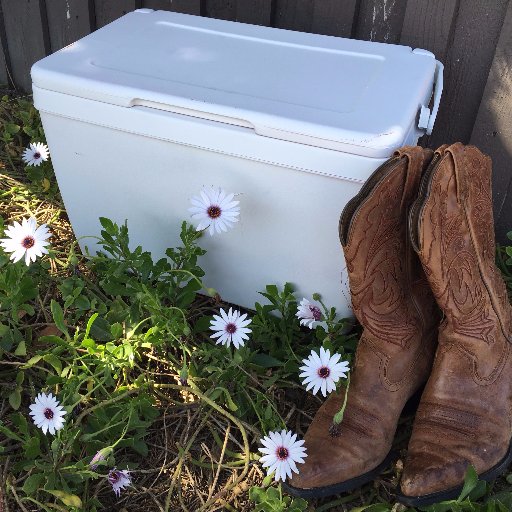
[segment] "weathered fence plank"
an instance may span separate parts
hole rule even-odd
[[[246,0],[237,0],[236,7],[236,21],[253,24],[267,26],[271,25],[272,0],[252,0],[249,2]]]
[[[276,27],[299,31],[306,32],[311,32],[311,22],[313,15],[313,0],[273,0],[276,2],[275,11],[275,17],[274,22]]]
[[[237,0],[207,0],[205,7],[204,15],[213,18],[228,20],[236,20]]]
[[[158,10],[163,10],[170,11],[179,12],[187,14],[193,14],[197,15],[201,14],[200,11],[200,0],[146,0],[142,3],[144,7],[153,9]]]
[[[450,36],[456,19],[458,0],[408,0],[400,39],[400,43],[416,48],[421,48],[426,49],[434,53],[437,59],[444,63],[449,46]]]
[[[389,43],[398,43],[400,40],[400,36],[406,10],[407,0],[361,0],[356,28],[355,29],[355,38],[360,39]]]
[[[512,230],[512,85],[512,2],[510,2],[507,11],[482,99],[471,137],[471,143],[476,145],[485,152],[492,156],[493,162],[493,195],[496,235],[498,240],[502,243],[506,241],[506,233]]]
[[[459,10],[451,43],[445,59],[445,76],[443,100],[443,106],[439,113],[437,121],[437,127],[431,138],[431,144],[435,146],[445,143],[459,141],[467,143],[469,141],[486,82],[507,7],[508,0],[494,0],[492,10],[487,3],[480,0],[466,0],[459,3]]]
[[[0,2],[0,86],[12,86],[9,80],[8,67],[9,55],[7,51],[7,42],[4,25],[2,8],[2,4]]]
[[[47,15],[51,47],[51,51],[54,52],[83,37],[91,32],[94,28],[94,5],[93,0],[52,0],[46,2]]]
[[[12,77],[16,86],[25,91],[31,91],[30,69],[33,63],[47,55],[50,51],[50,45],[48,33],[48,24],[43,0],[1,0],[2,9],[9,52]]]
[[[446,58],[457,17],[459,0],[408,0],[404,21],[401,34],[400,43],[416,48],[426,49],[434,53],[437,59],[445,64]],[[432,137],[424,136],[421,141],[423,146],[432,146]],[[444,112],[448,105],[444,100],[445,95],[443,95],[440,107],[440,112]],[[434,129],[434,135],[443,130],[441,123],[437,122]],[[437,141],[445,136],[441,133]]]
[[[357,6],[357,0],[326,0],[319,2],[315,2],[311,28],[311,31],[315,33],[351,38]]]
[[[6,63],[5,56],[2,43],[0,39],[0,86],[7,86],[9,81],[8,80],[8,76]]]
[[[288,29],[306,32],[311,32],[329,35],[335,35],[345,37],[350,37],[352,32],[356,10],[357,0],[324,0],[320,1],[310,0],[276,0],[275,17],[275,26]]]
[[[109,23],[129,12],[141,7],[142,7],[142,0],[95,0],[95,12],[96,28],[100,28]]]

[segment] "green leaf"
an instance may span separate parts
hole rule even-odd
[[[28,424],[27,420],[23,414],[21,413],[15,413],[11,414],[10,418],[12,422],[17,428],[19,432],[25,435],[28,435]]]
[[[31,367],[37,363],[41,360],[43,356],[41,355],[36,355],[31,358],[27,362],[22,368],[26,369]]]
[[[114,339],[118,339],[122,337],[123,335],[123,327],[119,322],[115,322],[117,323],[112,324],[110,329],[111,333],[114,338]]]
[[[68,330],[64,322],[64,316],[63,311],[59,303],[52,299],[50,307],[52,314],[56,327],[68,337],[69,337]]]
[[[31,474],[25,481],[23,487],[24,494],[31,495],[33,494],[42,487],[41,484],[45,478],[43,473],[37,473],[35,474]]]
[[[16,377],[16,383],[19,387],[23,383],[25,374],[24,373],[23,371],[18,371]]]
[[[86,311],[90,309],[91,305],[89,299],[84,295],[80,295],[75,299],[74,303],[75,307],[76,307],[81,310]]]
[[[116,231],[114,223],[109,219],[104,217],[100,217],[99,220],[102,227],[106,230],[108,234],[112,235],[116,235]]]
[[[282,366],[285,364],[283,362],[267,354],[259,353],[255,353],[250,362],[264,368],[268,368]]]
[[[35,436],[30,438],[24,445],[25,457],[30,460],[30,459],[34,459],[41,454],[40,447],[40,442],[39,437]]]
[[[45,491],[53,495],[61,500],[65,505],[73,507],[82,508],[82,502],[80,498],[76,495],[72,494],[59,490],[53,490],[45,489]]]
[[[33,316],[35,314],[35,310],[32,305],[26,303],[19,305],[19,310],[22,310],[26,312],[29,316]]]
[[[9,394],[9,402],[11,406],[14,410],[18,410],[21,404],[21,393],[19,388],[17,388]]]
[[[62,371],[62,364],[59,358],[55,355],[51,353],[50,353],[43,356],[43,360],[48,363],[54,368],[58,375],[60,375]]]
[[[227,389],[223,388],[224,390],[224,394],[226,398],[226,402],[228,407],[231,411],[236,411],[238,410],[238,406],[234,403],[230,394]]]
[[[466,472],[463,488],[460,495],[457,500],[458,503],[461,503],[471,492],[476,486],[478,482],[478,476],[476,471],[474,467],[470,465],[467,469]]]
[[[26,356],[27,352],[26,351],[26,344],[25,340],[22,340],[18,345],[14,353],[14,355],[19,356]]]
[[[0,424],[0,432],[7,436],[8,438],[21,442],[24,440],[14,432],[12,431],[6,427],[1,423]]]
[[[5,131],[10,134],[15,134],[19,132],[20,130],[20,126],[12,123],[5,123],[4,128]]]

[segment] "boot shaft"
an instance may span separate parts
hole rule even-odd
[[[512,316],[505,285],[495,264],[495,246],[491,191],[491,160],[476,148],[458,143],[450,146],[443,146],[437,150],[422,180],[419,195],[411,210],[409,221],[411,240],[417,252],[437,301],[445,316],[444,328],[448,335],[458,335],[465,339],[481,340],[488,344],[494,343],[497,329],[508,339],[512,330]]]
[[[396,152],[392,159],[375,171],[356,197],[347,204],[340,219],[340,237],[347,265],[354,314],[374,341],[383,340],[399,347],[407,347],[408,341],[435,318],[435,304],[420,264],[407,235],[407,211],[417,195],[422,172],[430,160],[433,152],[417,147],[408,147]],[[390,349],[381,348],[387,354]]]

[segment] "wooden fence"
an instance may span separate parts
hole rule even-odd
[[[29,70],[32,63],[108,23],[129,11],[142,7],[167,10],[301,31],[391,43],[397,43],[431,50],[445,65],[445,84],[442,102],[433,135],[425,143],[432,147],[455,141],[475,144],[493,157],[495,220],[498,239],[503,241],[507,231],[512,229],[512,0],[0,0],[0,82],[30,92]]]

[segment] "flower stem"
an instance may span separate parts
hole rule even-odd
[[[350,384],[350,372],[347,377],[347,384],[345,390],[345,394],[343,403],[341,408],[335,415],[333,419],[333,423],[335,424],[339,424],[341,423],[343,419],[348,397],[348,395]]]
[[[342,406],[338,412],[334,415],[332,424],[329,429],[329,434],[333,437],[338,437],[341,433],[340,425],[343,419],[347,403],[348,395],[350,384],[350,372],[347,377],[347,384],[345,389],[345,393],[344,400]]]

